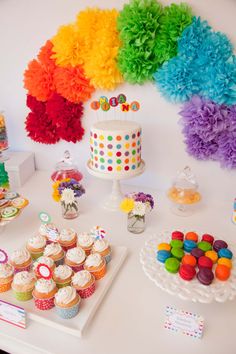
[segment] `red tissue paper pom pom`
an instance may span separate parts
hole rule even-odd
[[[27,101],[26,99],[27,108],[28,106],[31,110],[33,112],[37,114],[44,114],[46,110],[46,107],[45,102],[39,101],[34,97],[30,95],[27,95]]]
[[[84,102],[90,98],[95,89],[90,83],[89,79],[85,78],[84,71],[81,66],[75,67],[57,67],[54,72],[54,81],[56,92],[68,100],[74,103]]]

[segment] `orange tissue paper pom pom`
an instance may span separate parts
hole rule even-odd
[[[75,67],[76,68],[70,67],[65,68],[59,67],[56,68],[54,74],[54,83],[56,88],[56,92],[68,100],[74,103],[84,102],[90,98],[95,88],[91,85],[89,80],[85,78],[83,69],[79,66]]]
[[[49,40],[48,39],[44,46],[42,46],[39,53],[37,57],[40,63],[47,67],[50,67],[52,71],[53,70],[54,70],[56,66],[55,60],[52,58],[53,52],[52,50],[53,46],[52,42]]]

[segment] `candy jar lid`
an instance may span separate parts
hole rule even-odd
[[[186,166],[183,170],[178,172],[177,174],[177,178],[174,181],[173,186],[177,187],[175,188],[188,189],[192,189],[196,190],[198,189],[198,185],[194,174],[189,166]]]
[[[77,166],[74,162],[73,158],[71,156],[70,151],[66,150],[62,159],[56,164],[55,169],[55,170],[51,176],[51,180],[55,181],[67,178],[72,178],[78,181],[82,180],[83,176],[81,172],[79,171]]]

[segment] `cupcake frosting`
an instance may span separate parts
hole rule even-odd
[[[85,252],[82,248],[78,247],[74,247],[74,248],[68,250],[66,256],[67,259],[73,262],[78,264],[84,261],[85,257],[86,257]]]
[[[12,276],[14,272],[14,268],[9,264],[0,264],[0,278],[6,278]]]
[[[78,242],[80,246],[85,247],[90,247],[93,243],[93,239],[91,235],[87,233],[82,233],[78,235]]]
[[[42,256],[38,258],[36,262],[34,262],[33,267],[35,270],[39,264],[45,264],[50,268],[52,268],[54,264],[54,262],[51,258],[43,256]]]
[[[77,294],[76,290],[72,287],[70,286],[66,286],[66,287],[59,289],[59,290],[55,295],[55,299],[57,303],[65,304],[65,305],[71,302],[76,298]]]
[[[93,246],[93,250],[97,252],[101,252],[108,248],[109,245],[107,240],[101,239],[99,239],[95,241]]]
[[[56,286],[55,282],[51,279],[48,280],[41,278],[40,279],[39,278],[35,284],[35,288],[39,293],[43,293],[47,294],[51,292]]]
[[[44,236],[46,236],[51,232],[49,231],[53,230],[57,232],[58,232],[58,230],[56,226],[52,223],[48,223],[50,224],[41,224],[40,228],[39,229],[39,233]]]
[[[82,270],[74,274],[74,276],[72,278],[72,284],[75,285],[82,287],[86,285],[86,284],[90,282],[91,278],[91,274],[86,270]]]
[[[13,284],[20,285],[27,285],[36,280],[34,274],[30,272],[26,271],[22,271],[14,275]]]
[[[44,251],[44,256],[49,257],[55,255],[59,255],[57,254],[61,253],[62,249],[59,243],[52,243],[48,245],[47,245]]]
[[[29,252],[25,249],[21,249],[19,250],[15,250],[12,255],[11,257],[11,261],[15,263],[16,264],[21,264],[29,260],[30,258],[31,257]]]
[[[70,277],[72,274],[72,270],[69,266],[65,265],[59,265],[54,271],[55,278],[56,277],[62,279],[66,279]]]
[[[74,238],[76,234],[75,230],[72,228],[68,228],[66,229],[62,229],[60,234],[59,236],[59,240],[62,241],[72,241]]]
[[[92,254],[90,254],[87,258],[85,262],[86,266],[91,267],[95,267],[99,266],[102,262],[103,259],[102,258],[100,254],[96,253]]]
[[[28,240],[28,245],[32,247],[33,248],[37,249],[45,247],[46,243],[46,240],[44,236],[40,235],[36,235],[32,237]]]

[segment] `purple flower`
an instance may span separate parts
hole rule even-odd
[[[231,168],[236,168],[236,131],[226,131],[219,136],[218,143],[219,145],[218,156],[222,166],[224,167]]]
[[[142,192],[137,192],[139,193],[130,193],[126,195],[127,197],[132,199],[137,202],[140,202],[149,204],[151,209],[153,209],[154,205],[154,201],[153,197],[149,194],[146,194]]]
[[[69,181],[61,182],[58,187],[58,190],[61,195],[62,193],[62,191],[66,188],[72,189],[74,191],[75,197],[79,197],[83,195],[85,193],[85,189],[84,188],[79,182],[74,179],[70,179]]]
[[[185,142],[187,146],[187,151],[190,155],[195,157],[196,159],[201,160],[214,159],[216,153],[218,149],[218,144],[216,140],[208,141],[206,142],[201,139],[197,134],[193,135],[188,135],[186,139],[185,138]]]

